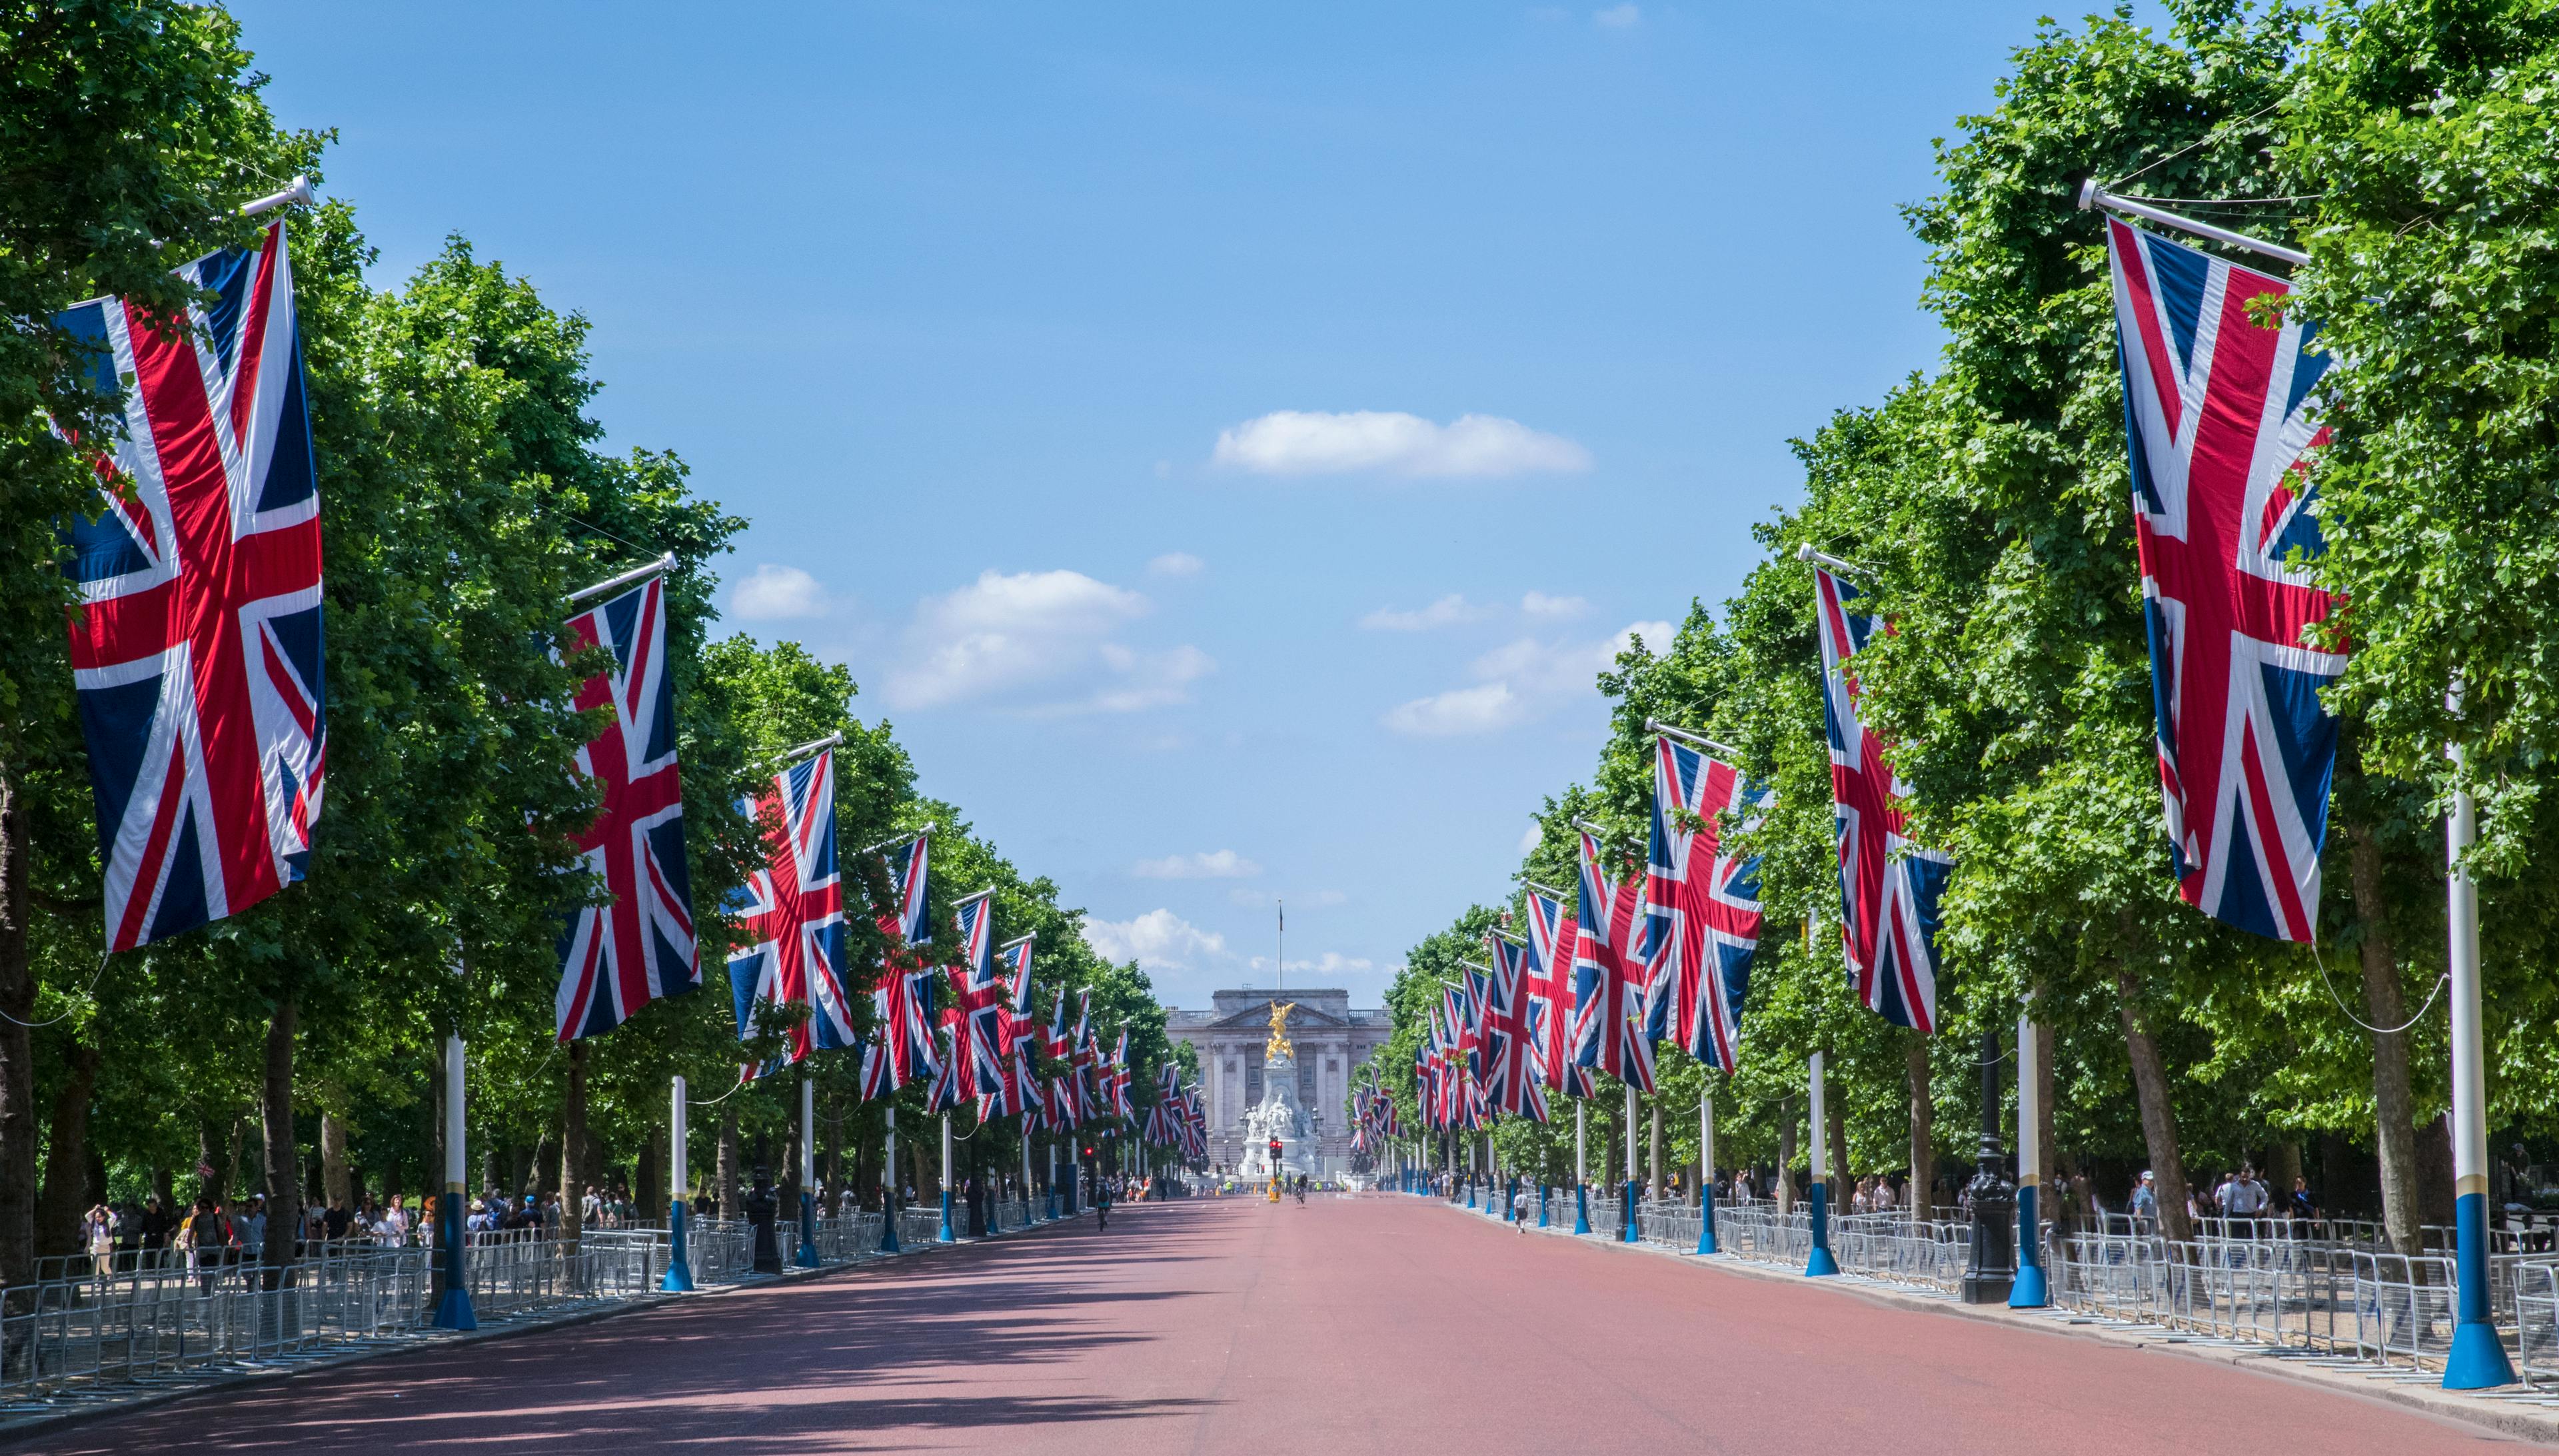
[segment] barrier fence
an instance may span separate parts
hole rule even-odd
[[[2450,1348],[2458,1288],[2450,1229],[2421,1230],[2421,1254],[2395,1253],[2380,1226],[2370,1221],[2200,1220],[2190,1240],[2167,1240],[2154,1222],[2110,1214],[2085,1233],[2040,1230],[2051,1306],[2072,1313],[2245,1343],[2359,1360],[2379,1366],[2439,1371]],[[2488,1264],[2489,1306],[2523,1381],[2537,1387],[2559,1385],[2559,1253],[2549,1249],[2548,1230],[2496,1230]],[[1828,1242],[1843,1272],[1882,1282],[1954,1294],[1972,1253],[1970,1224],[1887,1214],[1832,1216]],[[1718,1202],[1714,1216],[1720,1254],[1801,1269],[1812,1252],[1809,1214],[1801,1206],[1781,1214],[1773,1202]],[[1687,1253],[1698,1248],[1702,1211],[1669,1199],[1637,1205],[1640,1240]],[[1587,1199],[1591,1238],[1622,1238],[1621,1201],[1595,1192]],[[1553,1226],[1571,1229],[1573,1194],[1568,1186],[1550,1193]],[[1499,1184],[1494,1197],[1476,1202],[1491,1217],[1507,1217]]]
[[[56,1408],[65,1402],[247,1371],[398,1341],[433,1337],[434,1248],[350,1241],[309,1245],[290,1266],[267,1267],[248,1249],[127,1250],[93,1261],[84,1256],[41,1260],[41,1278],[0,1308],[0,1415]],[[575,1242],[533,1231],[466,1234],[465,1275],[477,1319],[484,1325],[658,1296],[674,1250],[664,1226],[590,1229]],[[754,1229],[746,1222],[695,1218],[686,1227],[687,1265],[697,1286],[736,1285],[753,1279]],[[882,1214],[862,1212],[817,1219],[814,1243],[821,1268],[881,1258]],[[938,1206],[900,1211],[900,1236],[908,1248],[935,1243],[941,1222]],[[800,1240],[798,1221],[784,1217],[774,1227],[784,1269],[794,1267]],[[997,1209],[1002,1235],[1032,1227],[1032,1205],[1017,1201]]]

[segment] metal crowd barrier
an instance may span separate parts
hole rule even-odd
[[[0,1412],[55,1408],[64,1398],[193,1382],[327,1351],[431,1335],[434,1250],[419,1244],[386,1246],[354,1239],[308,1246],[304,1257],[279,1270],[264,1266],[246,1250],[126,1250],[94,1262],[85,1255],[45,1260],[48,1277],[16,1291],[0,1312]],[[673,1249],[665,1227],[586,1229],[576,1243],[532,1230],[466,1234],[466,1273],[476,1316],[486,1325],[576,1305],[633,1301],[658,1295]],[[697,1285],[730,1284],[752,1279],[753,1230],[747,1222],[697,1219],[687,1226],[687,1261]],[[883,1215],[864,1212],[817,1220],[816,1245],[822,1266],[878,1258]],[[909,1245],[933,1243],[939,1225],[938,1206],[902,1210],[899,1233]],[[777,1242],[788,1269],[799,1244],[797,1220],[777,1221]],[[1002,1230],[1026,1228],[1031,1206],[1019,1201],[1002,1207]]]

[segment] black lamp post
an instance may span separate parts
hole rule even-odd
[[[1975,1304],[2007,1304],[2016,1274],[2016,1192],[2002,1171],[2005,1157],[2000,1128],[2001,1050],[1995,1029],[1984,1029],[1980,1066],[1982,1117],[1977,1173],[1966,1188],[1972,1225],[1970,1263],[1961,1285],[1962,1301]]]

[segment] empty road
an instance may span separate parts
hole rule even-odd
[[[686,1452],[762,1456],[839,1451],[997,1450],[1014,1453],[1427,1452],[2010,1452],[2262,1449],[2400,1455],[2513,1443],[2398,1407],[2186,1357],[1877,1304],[1844,1289],[1753,1278],[1506,1229],[1412,1198],[1287,1202],[1202,1201],[1117,1210],[1107,1235],[1082,1223],[801,1283],[746,1290],[524,1337],[429,1349],[183,1401],[39,1437],[18,1449],[68,1453],[218,1451]]]

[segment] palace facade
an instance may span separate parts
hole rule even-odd
[[[1297,1100],[1317,1118],[1318,1166],[1328,1173],[1350,1168],[1351,1130],[1347,1106],[1353,1071],[1390,1040],[1391,1018],[1385,1009],[1352,1009],[1347,990],[1336,988],[1238,989],[1214,991],[1208,1010],[1168,1010],[1165,1019],[1169,1038],[1196,1047],[1207,1113],[1210,1161],[1221,1171],[1234,1170],[1243,1155],[1243,1118],[1263,1098],[1265,1056],[1273,1002],[1291,1003],[1286,1032],[1294,1048]]]

